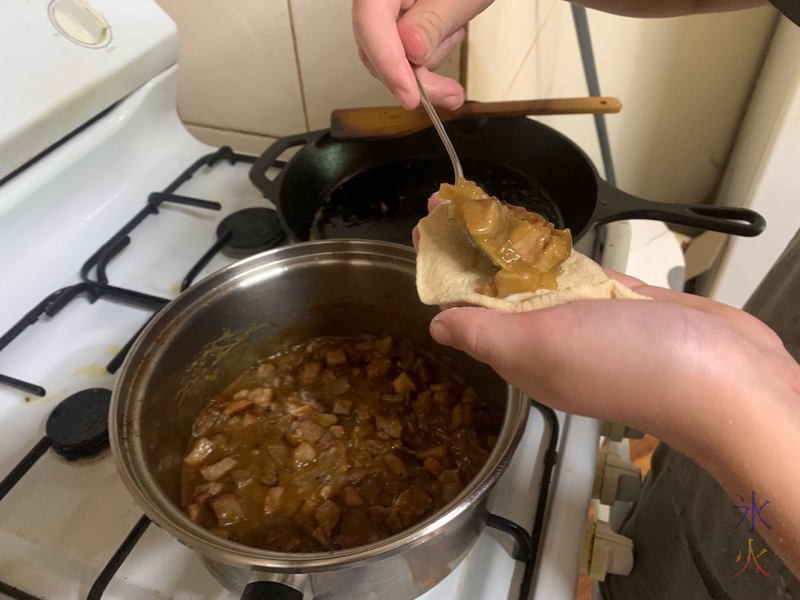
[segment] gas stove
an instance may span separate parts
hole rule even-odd
[[[119,478],[108,448],[107,410],[119,367],[136,336],[156,312],[194,282],[244,256],[286,243],[271,206],[249,182],[248,171],[254,157],[202,144],[187,134],[176,113],[177,65],[156,64],[149,54],[146,62],[156,74],[140,84],[123,68],[102,77],[127,81],[134,91],[95,111],[76,126],[64,112],[59,138],[46,141],[47,151],[28,162],[18,160],[0,174],[0,284],[0,421],[5,429],[0,441],[0,582],[0,593],[20,599],[232,598],[210,573],[197,555],[144,518]],[[600,422],[557,412],[534,404],[524,437],[509,468],[492,493],[488,507],[492,514],[489,525],[461,566],[421,598],[538,598],[570,600],[574,597],[587,514],[594,483]],[[583,239],[581,249],[607,265],[664,286],[679,278],[683,259],[674,238],[662,223],[626,222],[605,227]],[[175,32],[161,22],[163,14],[152,12],[163,33],[151,46],[169,48]],[[111,19],[115,2],[108,0],[107,18]]]

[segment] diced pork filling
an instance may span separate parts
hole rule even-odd
[[[311,552],[354,547],[378,541],[415,525],[455,499],[486,461],[497,434],[473,388],[462,383],[446,365],[433,360],[403,340],[363,338],[319,338],[258,363],[221,394],[212,397],[196,418],[183,465],[183,510],[195,522],[222,537],[251,546],[284,552]]]

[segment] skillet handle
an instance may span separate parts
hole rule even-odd
[[[283,176],[283,169],[273,180],[267,177],[266,172],[270,167],[277,166],[278,157],[291,147],[304,146],[314,143],[330,130],[324,129],[284,137],[277,140],[270,146],[263,153],[254,163],[249,172],[250,180],[262,193],[270,201],[277,205],[279,200],[280,183]]]
[[[601,224],[628,219],[660,220],[669,223],[701,228],[708,230],[747,237],[754,237],[763,232],[766,226],[766,222],[762,215],[750,209],[707,205],[694,205],[674,203],[664,203],[645,200],[622,191],[603,180],[598,180],[598,202],[593,219],[594,224]]]
[[[303,600],[304,594],[300,591],[285,584],[274,581],[253,581],[248,584],[243,591],[240,600]]]

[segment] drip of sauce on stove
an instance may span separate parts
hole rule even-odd
[[[518,293],[535,291],[541,289],[553,290],[558,288],[557,276],[562,272],[561,266],[569,256],[572,249],[571,232],[567,229],[559,230],[544,217],[520,207],[502,204],[497,198],[490,196],[473,182],[461,178],[456,185],[442,184],[439,191],[440,198],[451,201],[451,216],[471,238],[473,243],[499,268],[492,283],[479,291],[490,296],[503,298]]]

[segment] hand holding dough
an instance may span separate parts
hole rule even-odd
[[[648,299],[607,276],[599,265],[574,249],[562,266],[563,272],[558,277],[558,289],[521,293],[502,298],[488,296],[477,291],[492,281],[497,269],[485,255],[471,244],[470,240],[455,220],[449,219],[447,203],[441,203],[419,222],[419,245],[416,270],[416,280],[418,293],[422,302],[429,305],[469,305],[486,307],[508,312],[521,312],[544,308],[583,299],[614,298]]]

